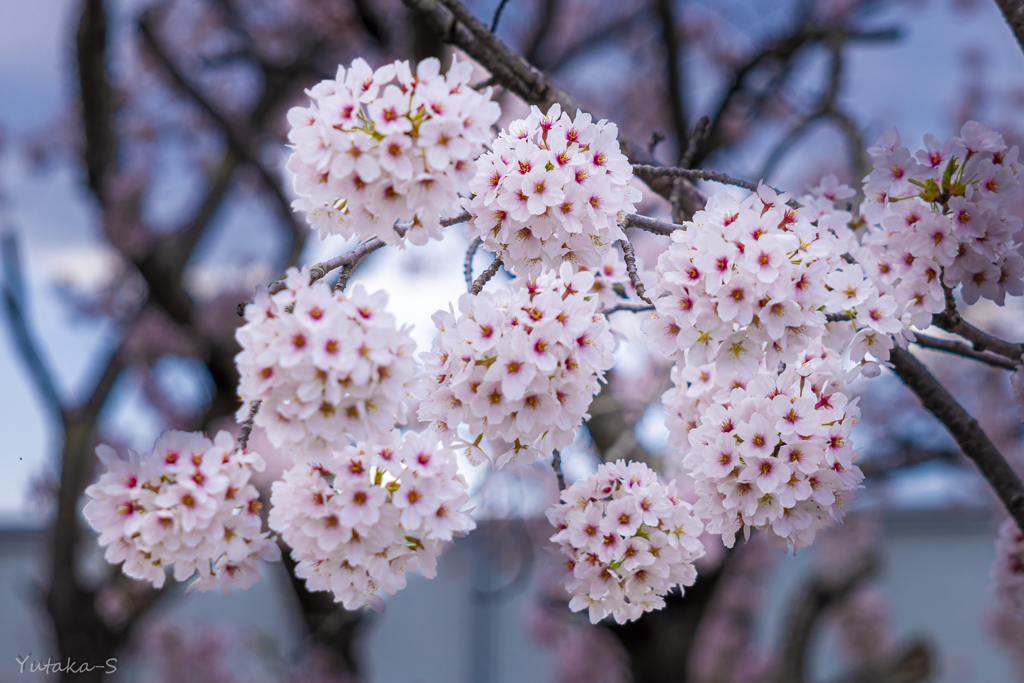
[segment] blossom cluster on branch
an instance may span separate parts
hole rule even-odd
[[[419,373],[414,356],[415,345],[405,327],[397,329],[394,317],[385,311],[388,295],[381,291],[369,295],[357,284],[349,295],[334,291],[322,280],[310,285],[309,268],[290,269],[283,289],[271,296],[263,289],[245,312],[247,322],[235,332],[242,349],[236,359],[240,374],[239,395],[243,402],[237,416],[241,422],[248,415],[250,401],[263,401],[254,423],[264,428],[273,445],[293,451],[298,458],[349,445],[349,437],[364,441],[389,432],[397,421],[402,422]]]
[[[612,365],[614,344],[608,320],[598,312],[599,297],[589,294],[595,279],[593,274],[563,263],[557,272],[550,269],[537,278],[514,283],[514,288],[464,295],[459,299],[460,316],[452,310],[436,312],[433,318],[439,331],[430,352],[423,355],[428,381],[419,413],[420,420],[430,421],[446,443],[460,442],[472,463],[489,456],[499,468],[511,461],[527,465],[571,444],[605,373]],[[485,438],[501,452],[490,454],[482,447]],[[458,434],[461,426],[468,432],[468,436]]]
[[[152,583],[157,589],[164,585],[167,568],[173,567],[174,579],[181,582],[199,574],[190,587],[203,591],[220,586],[226,596],[233,585],[244,589],[261,580],[257,568],[258,560],[276,561],[281,557],[276,543],[262,528],[260,513],[262,506],[256,488],[248,482],[253,470],[261,471],[265,465],[259,454],[237,449],[231,434],[222,431],[212,441],[202,434],[168,430],[158,438],[151,451],[140,456],[130,451],[127,459],[120,458],[114,449],[106,445],[97,446],[96,453],[105,468],[98,481],[87,488],[84,515],[99,537],[99,545],[106,548],[105,559],[112,564],[121,563],[125,575]]]
[[[556,268],[564,261],[592,267],[599,265],[614,241],[624,237],[617,221],[623,213],[635,213],[634,205],[642,196],[630,183],[633,169],[619,147],[617,126],[604,120],[594,123],[590,115],[578,111],[572,120],[556,102],[545,115],[535,105],[526,119],[515,120],[494,141],[491,149],[477,160],[476,174],[470,186],[475,194],[468,206],[472,219],[464,228],[468,237],[481,237],[485,246],[498,255],[509,269],[517,275],[536,277],[542,270]]]
[[[663,484],[646,464],[620,461],[600,465],[596,473],[564,490],[561,495],[562,503],[549,509],[546,516],[557,531],[551,538],[565,556],[563,564],[565,589],[573,595],[568,606],[574,611],[588,609],[591,622],[596,623],[610,614],[619,624],[638,619],[644,612],[664,608],[664,595],[674,588],[692,585],[697,575],[693,562],[704,555],[704,546],[698,539],[704,526],[693,513],[691,506],[676,495],[674,482]]]
[[[466,480],[458,473],[454,452],[438,443],[436,435],[430,432],[408,432],[403,436],[395,432],[334,451],[313,462],[300,463],[285,472],[282,479],[273,483],[269,524],[288,544],[297,563],[295,571],[311,590],[331,591],[347,610],[365,606],[382,609],[381,591],[392,594],[406,585],[405,573],[418,568],[427,579],[436,575],[436,561],[445,542],[476,527],[469,515],[458,510],[468,499]]]
[[[624,623],[663,606],[668,590],[693,584],[705,530],[731,545],[756,530],[787,550],[809,545],[822,527],[841,518],[864,480],[850,434],[861,413],[848,382],[878,375],[896,345],[904,347],[946,307],[956,286],[966,302],[1024,294],[1024,262],[1018,242],[1022,221],[1009,213],[1009,202],[1020,189],[1018,151],[985,125],[971,122],[944,144],[931,136],[913,157],[893,129],[870,153],[874,162],[859,209],[844,203],[856,193],[830,176],[799,199],[759,184],[748,197],[718,192],[682,226],[630,215],[641,198],[613,123],[552,105],[545,114],[537,107],[493,137],[500,106],[468,85],[473,67],[454,58],[445,76],[437,59],[372,68],[360,58],[308,91],[312,104],[288,111],[296,202],[318,233],[377,240],[345,256],[344,284],[366,249],[440,239],[442,219],[468,210],[466,280],[479,244],[498,255],[492,268],[453,306],[432,316],[438,331],[419,365],[410,333],[386,311],[387,293],[334,290],[322,279],[328,267],[290,269],[283,281],[258,292],[238,330],[239,420],[264,429],[270,442],[292,454],[296,464],[272,485],[270,525],[291,547],[297,574],[311,590],[331,591],[346,608],[383,607],[382,595],[404,588],[407,570],[433,577],[444,544],[476,527],[462,507],[470,498],[454,454],[461,450],[471,464],[529,464],[571,445],[609,368],[616,344],[606,312],[654,308],[643,328],[654,347],[675,363],[663,399],[671,449],[665,474],[693,480],[694,505],[676,495],[691,482],[663,481],[646,464],[617,461],[567,488],[547,514],[563,556],[571,609]],[[97,450],[107,470],[89,490],[85,512],[111,562],[123,562],[125,574],[161,585],[169,565],[181,581],[198,571],[197,588],[251,586],[257,558],[276,559],[277,546],[261,528],[258,495],[248,479],[263,463],[222,432],[212,441],[201,434],[166,432],[147,455],[122,460],[107,446]],[[649,300],[622,223],[672,237],[658,259]],[[1020,533],[1003,528],[994,580],[1006,598],[1020,601]],[[516,277],[507,288],[480,290],[502,264]],[[431,426],[422,431],[398,431],[412,412]]]
[[[865,180],[862,215],[867,226],[860,243],[851,252],[881,290],[895,299],[897,316],[923,330],[930,324],[932,314],[942,312],[946,307],[943,285],[953,289],[962,284],[961,294],[965,302],[973,305],[981,296],[1002,305],[1006,295],[1024,295],[1024,261],[1016,241],[1023,221],[1008,212],[1009,202],[1019,192],[1021,165],[1017,161],[1018,147],[1007,148],[1001,135],[984,124],[972,121],[964,124],[960,134],[941,143],[932,135],[925,136],[925,147],[912,156],[895,129],[887,131],[880,146],[868,149],[875,167]]]
[[[392,228],[397,220],[412,223],[403,237],[416,246],[442,237],[440,219],[460,213],[460,193],[467,194],[475,171],[474,161],[492,137],[491,128],[501,114],[498,104],[490,100],[490,89],[481,94],[469,87],[472,64],[454,59],[446,74],[440,75],[440,62],[434,58],[421,60],[414,75],[407,60],[373,69],[362,59],[356,59],[348,70],[340,66],[335,79],[322,81],[307,92],[314,102],[308,107],[296,107],[288,112],[289,138],[294,151],[286,166],[295,176],[295,191],[299,196],[292,208],[306,213],[308,223],[323,236],[333,234],[364,239],[375,237],[394,245],[404,239]]]

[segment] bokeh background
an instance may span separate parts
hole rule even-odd
[[[98,679],[160,682],[317,680],[416,683],[691,681],[714,683],[769,680],[799,640],[808,681],[1024,681],[1024,627],[990,599],[987,586],[1000,510],[989,489],[943,430],[890,373],[858,388],[865,417],[855,433],[868,481],[844,528],[790,557],[754,539],[731,553],[711,552],[698,585],[664,611],[625,629],[589,625],[550,584],[542,512],[553,496],[553,478],[545,463],[513,474],[469,469],[479,530],[443,555],[437,580],[414,579],[378,613],[346,613],[290,578],[284,564],[264,566],[264,581],[245,593],[185,595],[181,585],[156,594],[108,568],[80,516],[79,493],[97,474],[91,450],[101,441],[146,452],[163,429],[229,429],[234,408],[235,306],[291,264],[312,263],[350,248],[339,238],[320,241],[290,209],[291,183],[284,169],[287,108],[306,102],[302,91],[359,55],[373,63],[453,54],[425,20],[395,0],[7,0],[0,2],[0,203],[4,297],[0,361],[0,681],[52,680],[52,676],[19,673],[18,658],[117,662],[117,672]],[[609,118],[666,164],[677,163],[700,116],[711,117],[710,134],[693,155],[694,165],[800,192],[830,172],[855,186],[866,170],[863,150],[894,125],[913,150],[927,132],[945,139],[971,118],[990,122],[1013,144],[1024,134],[1024,53],[991,0],[521,0],[507,3],[496,33],[600,117]],[[586,476],[602,458],[633,457],[659,465],[666,455],[664,418],[657,403],[668,371],[648,353],[629,314],[617,314],[618,365],[564,463],[567,479]],[[403,251],[384,249],[362,263],[354,279],[389,292],[391,309],[427,351],[433,328],[429,316],[465,291],[460,268],[468,241],[453,227],[442,242]],[[1004,371],[919,349],[918,354],[982,424],[1020,471],[1023,430]],[[977,306],[966,314],[973,323],[1007,338],[1024,339],[1021,301]],[[640,259],[652,267],[664,239],[640,234],[634,239]],[[526,113],[526,104],[498,89],[505,123]],[[641,213],[669,218],[668,204],[647,190]],[[467,5],[489,25],[498,2],[480,0]],[[834,585],[855,567],[849,587]]]

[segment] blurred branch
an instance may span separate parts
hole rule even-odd
[[[935,657],[930,647],[924,641],[911,641],[905,645],[896,653],[880,664],[861,668],[837,680],[836,683],[916,683],[930,679],[935,673],[934,661]]]
[[[114,100],[115,94],[108,77],[106,63],[106,15],[102,0],[84,0],[77,33],[77,56],[79,81],[80,115],[84,131],[84,147],[82,155],[87,171],[89,185],[102,206],[106,201],[104,188],[109,172],[116,162],[117,142],[113,130]]]
[[[794,601],[789,616],[774,680],[780,683],[804,683],[807,679],[806,667],[815,626],[828,606],[840,600],[862,582],[877,572],[879,563],[876,558],[869,556],[864,558],[843,575],[819,576],[806,585],[803,591]]]
[[[27,320],[27,300],[22,274],[16,235],[12,232],[3,234],[2,245],[3,272],[4,276],[3,293],[8,322],[8,328],[21,355],[31,378],[41,395],[50,413],[64,426],[64,408],[50,371],[42,357],[38,344]]]
[[[681,160],[685,154],[688,137],[687,119],[682,84],[682,72],[678,65],[682,52],[674,14],[674,0],[655,0],[655,8],[661,28],[663,46],[665,53],[667,86],[666,91],[673,130],[675,135],[677,160]]]
[[[865,157],[863,140],[859,128],[854,120],[835,103],[841,87],[844,62],[841,43],[835,43],[832,47],[830,78],[825,91],[814,109],[807,115],[783,137],[769,155],[760,174],[760,178],[767,178],[792,147],[818,122],[827,119],[831,119],[846,139],[850,161],[851,170],[854,178],[862,178],[868,173],[869,165]]]
[[[881,478],[889,475],[898,470],[926,462],[941,461],[948,463],[956,463],[962,458],[961,454],[955,451],[947,450],[929,450],[920,448],[911,442],[903,442],[889,453],[882,455],[872,454],[868,460],[860,460],[857,464],[866,478]]]
[[[994,444],[977,423],[956,400],[935,378],[922,363],[907,351],[897,347],[891,350],[890,360],[897,375],[918,397],[922,403],[950,432],[966,456],[975,462],[982,474],[989,482],[1008,511],[1020,528],[1024,531],[1024,485]]]
[[[192,84],[175,64],[157,38],[152,25],[153,15],[151,10],[138,19],[139,32],[145,45],[168,75],[173,85],[184,93],[198,105],[224,134],[229,146],[240,159],[256,168],[261,178],[277,201],[280,214],[291,233],[292,245],[286,264],[292,265],[298,261],[308,229],[299,223],[284,192],[280,179],[268,170],[259,158],[256,148],[255,132],[242,121],[230,121],[213,106],[196,86]],[[264,94],[261,109],[268,110],[267,100],[276,100],[280,93],[268,89]]]
[[[758,99],[762,102],[784,85],[794,58],[805,47],[823,42],[836,45],[846,42],[877,42],[894,40],[901,35],[896,28],[867,31],[851,30],[844,26],[820,26],[810,23],[810,12],[814,3],[808,3],[804,13],[798,17],[789,33],[770,42],[736,68],[719,98],[718,104],[711,118],[712,122],[706,142],[694,158],[694,165],[699,165],[714,151],[727,143],[725,129],[727,116],[736,102],[745,94],[745,84],[748,76],[763,66],[770,65],[777,69],[775,78],[769,79],[768,84]]]
[[[1024,0],[996,0],[1005,19],[1016,36],[1019,46],[1024,50]]]

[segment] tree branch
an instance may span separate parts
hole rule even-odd
[[[496,274],[503,264],[499,257],[495,257],[494,261],[490,265],[473,283],[472,287],[470,288],[469,293],[475,295],[479,294],[488,281]]]
[[[671,120],[676,140],[676,156],[681,160],[686,152],[685,144],[688,137],[687,121],[681,81],[682,73],[679,67],[680,49],[673,5],[673,0],[656,0],[655,7],[661,27],[662,38],[667,68],[667,95]]]
[[[845,596],[859,584],[878,571],[878,561],[872,557],[866,557],[846,573],[839,576],[819,576],[809,583],[793,604],[780,654],[775,680],[779,683],[804,683],[807,679],[806,666],[815,625],[827,607]]]
[[[935,378],[922,363],[907,351],[897,347],[891,350],[890,357],[895,373],[918,397],[924,406],[946,427],[967,457],[974,461],[1020,528],[1024,531],[1024,485],[994,444],[977,423],[956,400]]]
[[[636,214],[628,214],[621,220],[621,225],[626,228],[637,228],[655,234],[667,236],[678,230],[685,230],[686,226],[666,222]]]
[[[620,242],[628,276],[635,289],[637,296],[642,300],[649,304],[653,303],[645,294],[645,287],[637,271],[635,252],[633,246],[627,239],[623,238]]]
[[[615,312],[623,311],[636,312],[643,312],[656,310],[653,304],[644,304],[622,303],[599,311],[599,312],[607,316]]]
[[[952,291],[949,287],[944,286],[946,302],[946,311],[933,315],[932,324],[947,331],[958,335],[970,341],[976,351],[989,351],[1004,356],[1019,365],[1024,354],[1024,345],[1005,341],[984,332],[966,322],[957,311]]]
[[[1015,363],[1007,358],[987,352],[977,351],[964,343],[952,340],[940,339],[915,332],[914,343],[924,348],[941,351],[961,356],[982,362],[992,366],[1014,371],[1021,365],[1019,361]]]
[[[51,373],[39,351],[39,346],[26,318],[26,298],[16,237],[12,231],[4,235],[2,242],[4,283],[3,292],[8,321],[8,327],[14,339],[15,345],[22,357],[31,377],[51,414],[64,426],[65,418],[63,405]]]
[[[734,178],[726,174],[712,171],[675,167],[663,167],[638,164],[633,164],[633,171],[641,176],[646,175],[679,178],[684,178],[690,180],[701,180],[712,181],[741,187],[756,192],[757,185],[748,181]]]
[[[1024,50],[1024,0],[996,0],[1003,15],[1017,39],[1019,46]]]

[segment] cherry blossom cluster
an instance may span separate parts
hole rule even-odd
[[[396,62],[374,70],[362,59],[356,59],[348,70],[340,66],[335,79],[323,81],[307,91],[313,102],[309,107],[295,107],[288,112],[289,140],[294,151],[286,166],[295,176],[295,191],[299,196],[292,208],[306,213],[308,222],[323,236],[330,234],[366,239],[374,236],[391,245],[403,240],[393,228],[396,220],[412,223],[404,237],[418,246],[442,237],[440,218],[461,213],[459,193],[467,194],[475,170],[473,162],[493,136],[491,126],[500,118],[500,106],[490,100],[491,90],[479,93],[469,86],[473,65],[453,59],[452,67],[442,76],[437,58],[421,60],[414,75],[408,62]]]
[[[991,572],[992,589],[998,604],[1007,606],[1019,618],[1024,618],[1024,533],[1013,519],[1007,519],[1001,524],[995,546],[996,555]]]
[[[926,329],[933,315],[946,307],[943,285],[954,288],[962,284],[962,299],[972,305],[982,296],[1002,305],[1006,294],[1024,295],[1024,259],[1019,252],[1020,218],[1009,213],[1009,203],[1020,190],[1018,147],[1007,148],[1001,135],[982,123],[967,122],[959,135],[941,143],[932,135],[925,136],[925,148],[911,155],[895,129],[886,132],[881,145],[868,150],[875,168],[865,179],[862,215],[866,225],[859,247],[850,251],[885,295],[895,298],[895,314],[907,324]]]
[[[798,361],[789,365],[781,374],[763,369],[752,379],[717,373],[713,364],[689,371],[673,369],[674,387],[663,396],[670,433],[669,443],[683,454],[679,464],[694,480],[699,500],[694,507],[697,516],[708,520],[708,532],[721,534],[726,545],[732,547],[737,533],[761,528],[775,545],[797,548],[811,544],[818,529],[840,519],[863,479],[849,436],[861,412],[846,386],[847,373],[840,368],[836,352],[821,344],[807,349]]]
[[[405,420],[406,404],[416,383],[419,371],[414,356],[415,345],[406,327],[396,328],[395,318],[385,311],[388,295],[382,291],[369,295],[358,285],[348,295],[334,291],[322,280],[310,285],[309,269],[289,269],[284,289],[272,295],[262,290],[245,310],[246,322],[235,334],[243,350],[235,357],[240,374],[239,394],[244,403],[237,415],[240,422],[249,415],[249,401],[263,401],[254,423],[263,428],[272,443],[296,453],[317,453],[330,446],[341,448],[349,444],[349,435],[362,441],[392,430],[396,420]]]
[[[600,391],[599,381],[613,364],[612,352],[615,345],[607,319],[598,312],[598,297],[589,294],[594,282],[594,274],[583,271],[574,273],[571,264],[564,263],[558,271],[546,271],[536,279],[518,283],[514,288],[463,295],[459,301],[460,316],[452,310],[436,312],[433,318],[439,332],[434,338],[432,350],[422,356],[428,378],[426,394],[418,413],[421,420],[432,422],[447,444],[457,441],[466,446],[466,455],[474,464],[489,456],[481,444],[484,438],[503,451],[493,460],[499,468],[512,461],[525,465],[571,444],[594,395]],[[468,438],[458,433],[461,424],[468,432]]]
[[[264,462],[258,454],[236,449],[232,435],[222,431],[212,441],[202,433],[167,431],[158,438],[152,451],[140,456],[130,451],[127,459],[120,458],[114,449],[106,445],[97,446],[96,453],[105,468],[98,482],[88,487],[84,516],[99,535],[99,545],[106,548],[105,559],[112,564],[123,563],[123,573],[132,578],[149,581],[158,589],[165,583],[165,569],[172,566],[176,581],[186,581],[198,571],[199,577],[189,586],[203,591],[219,586],[227,595],[232,585],[244,589],[261,580],[257,568],[258,560],[276,561],[281,557],[277,545],[261,527],[259,494],[249,480],[253,470],[263,470]]]
[[[719,374],[751,379],[762,362],[769,368],[796,361],[803,350],[825,333],[826,312],[853,313],[857,334],[851,342],[851,358],[862,362],[868,352],[885,362],[893,345],[890,335],[901,331],[900,322],[893,317],[895,299],[881,295],[859,266],[842,260],[852,236],[846,225],[851,214],[835,208],[828,195],[846,194],[848,188],[826,186],[822,194],[810,197],[804,209],[788,206],[789,195],[779,195],[764,185],[741,202],[727,193],[714,194],[685,230],[674,231],[670,248],[660,255],[657,267],[656,312],[644,326],[663,354],[675,358],[680,366],[702,366],[713,362]]]
[[[619,624],[638,619],[644,612],[664,608],[664,595],[674,588],[693,585],[697,573],[692,562],[704,555],[704,546],[698,539],[704,527],[689,505],[676,496],[675,483],[663,484],[646,464],[620,461],[600,465],[596,474],[577,482],[561,493],[562,502],[547,510],[547,517],[557,531],[551,538],[566,557],[563,563],[565,588],[573,596],[569,604],[573,612],[588,608],[591,622],[596,623],[610,614]]]
[[[506,267],[519,276],[536,276],[542,268],[557,268],[564,260],[587,266],[598,266],[614,241],[623,237],[618,221],[622,214],[635,212],[634,205],[642,196],[630,183],[633,168],[619,148],[617,126],[604,120],[594,123],[590,115],[578,111],[573,120],[554,103],[545,115],[535,105],[527,118],[514,121],[494,141],[490,152],[480,156],[471,186],[475,195],[468,205],[472,220],[466,224],[466,236],[482,238],[486,247],[501,257]]]
[[[291,546],[297,576],[304,579],[310,591],[331,591],[347,610],[368,605],[378,610],[384,603],[378,592],[394,593],[406,586],[405,572],[418,569],[428,579],[436,575],[436,562],[445,542],[476,527],[472,518],[457,509],[468,500],[466,480],[458,473],[454,452],[438,444],[437,436],[428,430],[422,433],[410,432],[401,437],[397,432],[328,453],[318,461],[301,463],[286,471],[282,479],[273,483],[269,524]]]

